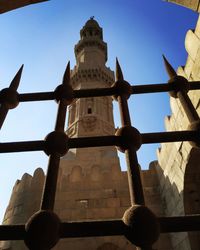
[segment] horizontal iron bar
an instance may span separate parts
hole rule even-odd
[[[175,88],[173,84],[162,83],[160,84],[155,84],[137,85],[132,85],[132,93],[135,94],[155,93],[158,92],[167,92],[175,90],[174,88]],[[195,90],[200,89],[200,81],[195,81],[193,82],[188,82],[189,86],[189,90]]]
[[[171,217],[160,217],[159,219],[161,231],[161,233],[178,232],[183,232],[196,231],[200,231],[200,214],[196,214],[192,215],[181,216]]]
[[[162,143],[182,141],[195,141],[199,140],[199,135],[197,131],[189,131],[188,130],[184,131],[160,132],[150,133],[141,133],[142,140],[142,144],[158,143]],[[89,147],[112,146],[120,146],[120,142],[122,138],[121,136],[110,135],[112,136],[83,137],[77,138],[69,138],[68,145],[69,148],[79,148]],[[31,151],[44,151],[46,146],[45,141],[39,140],[41,141],[34,141],[14,142],[0,143],[0,153],[20,152]]]
[[[55,98],[54,92],[40,92],[38,93],[29,93],[19,94],[19,100],[20,102],[35,101],[41,101],[50,100],[54,100]]]
[[[173,84],[162,83],[160,84],[154,84],[138,85],[132,85],[132,94],[141,94],[150,93],[165,92],[172,91],[174,87]]]
[[[93,221],[65,222],[61,224],[60,238],[70,238],[83,237],[106,236],[123,235],[127,232],[128,228],[123,222],[122,220],[111,220],[109,221]],[[161,233],[179,232],[200,231],[200,214],[194,214],[196,215],[191,215],[171,217],[159,217],[158,219],[160,226]],[[0,225],[0,240],[23,240],[26,234],[24,225]]]
[[[18,152],[35,151],[43,151],[45,148],[45,141],[39,140],[41,141],[30,141],[14,142],[0,143],[0,153],[5,153]]]
[[[0,225],[0,240],[23,240],[25,237],[26,232],[25,229],[25,225]]]
[[[139,85],[135,85],[131,86],[132,88],[132,94],[140,94],[149,93],[164,92],[173,91],[174,89],[174,85],[172,84],[163,83],[159,84],[153,84]],[[110,88],[102,88],[90,89],[74,90],[74,98],[97,97],[98,96],[110,96],[116,94],[115,86]],[[25,93],[19,94],[19,102],[35,101],[39,101],[54,100],[55,98],[55,93],[53,92],[38,92],[34,93]],[[195,90],[200,89],[200,84],[199,80],[194,82],[189,82],[189,89],[191,90]]]
[[[62,223],[61,235],[59,236],[62,238],[68,238],[83,237],[104,236],[123,235],[127,227],[123,222],[122,220],[112,220],[108,221],[92,221],[64,223]]]
[[[196,90],[200,89],[200,81],[192,81],[187,83],[189,83],[189,90]]]
[[[108,146],[119,145],[119,143],[120,137],[118,136],[112,135],[110,136],[106,136],[88,137],[70,138],[69,141],[69,148],[78,148],[91,147]]]
[[[197,131],[187,130],[185,131],[175,131],[161,132],[149,133],[145,133],[141,134],[142,138],[142,144],[157,143],[177,142],[180,141],[195,141],[199,139],[200,139],[200,136]]]

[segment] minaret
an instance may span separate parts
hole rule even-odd
[[[85,26],[81,29],[80,34],[81,39],[80,40],[75,47],[76,65],[71,73],[71,81],[74,89],[102,88],[109,87],[114,83],[114,72],[105,66],[107,59],[107,44],[103,40],[102,28],[98,24],[92,17],[86,22]],[[69,116],[67,133],[70,137],[97,136],[114,134],[114,128],[112,104],[112,99],[109,97],[100,97],[96,98],[76,99],[69,108]]]
[[[76,65],[71,72],[71,82],[73,89],[109,88],[114,82],[114,72],[112,71],[105,65],[107,60],[107,45],[103,40],[103,34],[102,29],[92,16],[80,31],[80,40],[75,47]],[[67,131],[68,137],[88,137],[93,136],[114,135],[115,131],[113,116],[113,110],[112,99],[110,96],[106,97],[96,97],[76,99],[69,107],[68,126]],[[84,163],[86,158],[88,162],[98,162],[98,164],[102,164],[102,169],[105,165],[101,163],[104,156],[111,157],[114,162],[118,161],[117,152],[115,147],[99,147],[97,148],[88,148],[72,150],[63,158],[63,161],[68,158],[71,157],[71,153],[75,154],[78,161]],[[86,171],[90,169],[90,164],[87,163],[83,169]],[[64,166],[64,172],[72,171],[68,166],[67,170]]]

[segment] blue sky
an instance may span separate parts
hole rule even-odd
[[[39,4],[33,5],[0,15],[0,84],[1,88],[7,87],[21,65],[25,64],[19,89],[19,93],[46,91],[53,91],[61,81],[68,59],[71,63],[71,67],[75,66],[74,45],[79,41],[79,31],[91,15],[98,21],[104,32],[104,39],[108,45],[108,61],[106,65],[115,70],[115,58],[118,57],[126,80],[133,84],[164,83],[168,80],[162,61],[162,54],[165,54],[175,68],[185,64],[187,56],[184,46],[185,35],[188,29],[194,29],[198,15],[190,10],[182,7],[159,0],[148,1],[144,0],[73,0],[69,1],[63,0],[53,0]],[[55,102],[45,102],[20,104],[15,110],[11,110],[1,131],[1,141],[38,140],[43,139],[54,127],[57,106]],[[2,220],[5,208],[8,202],[13,185],[17,179],[21,179],[24,172],[32,174],[37,167],[41,167],[46,171],[47,157],[42,153],[21,153],[0,155],[1,162],[0,191],[0,220]],[[142,95],[132,96],[129,100],[129,104],[133,125],[143,132],[164,131],[164,117],[170,114],[168,93],[160,94]],[[156,159],[156,149],[158,145],[142,146],[138,153],[141,166],[148,169],[148,162]],[[116,103],[114,102],[116,126],[120,126]],[[122,163],[124,169],[123,156]]]

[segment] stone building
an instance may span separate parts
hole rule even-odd
[[[162,200],[165,205],[165,214],[171,216],[175,215],[194,214],[198,214],[200,210],[200,149],[193,147],[187,142],[177,142],[175,143],[170,143],[162,144],[157,153],[158,157],[158,162],[155,163],[159,181]],[[179,67],[177,71],[178,75],[184,76],[189,81],[200,81],[200,17],[197,22],[195,30],[189,30],[186,35],[185,42],[185,46],[188,56],[185,66]],[[170,97],[170,103],[172,114],[165,118],[165,125],[167,131],[187,130],[189,125],[189,121],[178,98],[174,98]],[[173,249],[182,250],[182,249],[193,250],[200,249],[200,235],[198,231],[194,233],[185,233],[171,234],[171,237]],[[188,94],[196,110],[200,115],[200,93],[199,89],[194,91],[189,91]],[[195,11],[199,12],[199,0],[194,1],[174,0],[169,2],[176,3],[189,8]]]
[[[61,160],[59,179],[57,189],[55,211],[63,221],[118,219],[122,217],[124,212],[130,205],[127,176],[126,172],[121,170],[116,148],[112,147],[102,147],[75,149],[69,151]],[[200,151],[186,142],[164,143],[158,151],[158,161],[152,162],[148,170],[142,170],[141,173],[144,189],[146,205],[158,216],[169,216],[196,213],[200,213],[200,173],[199,169],[200,159]],[[71,72],[71,83],[74,89],[80,89],[110,87],[114,81],[114,72],[105,66],[107,58],[107,45],[103,40],[103,32],[99,25],[94,19],[89,19],[80,32],[80,40],[75,47],[76,65]],[[97,136],[115,134],[115,128],[113,118],[112,101],[111,97],[96,97],[92,98],[77,99],[70,105],[67,134],[71,137]],[[25,223],[32,214],[38,210],[45,176],[42,169],[37,169],[32,177],[27,173],[15,184],[11,198],[4,217],[4,224],[18,224]],[[124,236],[111,237],[76,238],[62,240],[52,249],[59,250],[84,250],[88,249],[95,250],[129,250],[136,249]],[[185,66],[178,69],[178,73],[190,80],[200,80],[199,70],[200,64],[199,58],[200,36],[200,21],[198,21],[195,31],[189,30],[186,36],[185,44],[188,54],[188,58]],[[200,237],[199,232],[191,233],[162,234],[153,247],[158,250],[200,250]],[[178,99],[170,98],[172,114],[165,119],[166,131],[175,130],[184,130],[188,128],[189,122]],[[11,242],[1,242],[0,250],[23,250],[27,249],[22,241],[13,241]],[[199,114],[199,97],[200,91],[190,91],[189,95]],[[184,4],[188,1],[170,1]],[[195,6],[189,5],[192,9],[199,10]]]
[[[130,205],[129,191],[128,187],[127,174],[128,173],[121,171],[116,149],[113,145],[109,147],[83,148],[70,150],[61,160],[60,169],[55,208],[56,212],[63,221],[118,219],[122,218],[124,212]],[[114,81],[114,72],[105,66],[107,59],[107,45],[103,40],[103,32],[98,23],[94,20],[90,18],[80,32],[80,40],[75,47],[76,65],[71,72],[71,83],[74,89],[81,89],[110,87]],[[67,133],[70,137],[77,137],[111,135],[115,133],[113,114],[112,97],[96,97],[94,98],[88,98],[76,99],[69,107],[69,113]],[[30,216],[39,209],[40,200],[45,176],[42,169],[37,169],[32,177],[28,174],[24,174],[21,180],[16,182],[4,219],[4,224],[14,224],[25,223]],[[54,249],[59,250],[69,249],[70,250],[87,250],[89,245],[91,250],[102,249],[135,249],[124,236],[119,237],[103,237],[59,240],[60,241]],[[149,170],[142,171],[142,177],[144,185],[147,205],[158,215],[164,215],[158,187],[158,181],[155,168],[150,167]],[[26,249],[23,242],[3,242],[1,249],[10,249],[21,250]],[[170,241],[168,235],[162,235],[160,240],[156,244],[158,249],[166,250],[171,249]]]

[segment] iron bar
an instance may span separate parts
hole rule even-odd
[[[39,140],[41,141],[30,141],[14,142],[0,143],[0,153],[5,153],[18,152],[35,151],[43,151],[45,148],[45,141]]]
[[[122,127],[125,126],[131,126],[131,121],[128,107],[128,103],[125,97],[123,96],[119,96],[118,99],[119,108],[120,112],[121,123]]]
[[[187,130],[185,131],[175,131],[163,132],[147,133],[143,133],[141,134],[142,138],[142,144],[159,143],[175,142],[184,141],[196,141],[200,140],[200,134],[196,131]]]
[[[60,161],[60,155],[57,153],[53,153],[55,154],[50,155],[49,160],[46,178],[44,188],[43,195],[41,201],[41,210],[53,210],[54,206],[56,190],[58,176],[58,172]]]
[[[62,223],[61,227],[60,236],[62,238],[110,236],[115,235],[123,235],[129,230],[122,220],[112,220],[108,221],[92,221],[72,222]],[[136,85],[130,87],[133,94],[139,94],[174,91],[178,91],[177,95],[183,107],[190,122],[199,120],[199,116],[186,92],[178,89],[174,84],[162,84]],[[135,148],[131,145],[125,151],[127,164],[129,187],[131,200],[131,204],[144,204],[144,197],[140,174],[140,169]],[[17,97],[16,106],[20,102],[34,101],[59,100],[59,104],[54,132],[60,132],[64,133],[64,128],[66,116],[66,109],[69,101],[68,97],[60,95],[55,91],[53,92],[25,93],[21,94],[16,93]],[[58,173],[61,154],[56,151],[50,154],[46,179],[41,204],[41,209],[48,210],[53,210],[54,206],[56,189],[58,178]],[[158,218],[160,225],[161,233],[196,231],[200,231],[200,214],[193,215],[170,217],[162,217]],[[161,143],[179,141],[199,141],[199,136],[198,131],[173,131],[169,132],[149,133],[141,134],[143,144],[152,143]],[[67,147],[72,148],[95,147],[104,146],[111,146],[113,145],[120,146],[121,136],[113,136],[69,138]],[[0,143],[0,153],[12,152],[45,150],[47,145],[45,141],[41,140],[39,141],[11,142],[5,143]],[[0,240],[20,240],[25,239],[26,233],[24,225],[2,225],[0,228]],[[117,88],[114,86],[109,88],[95,89],[91,89],[73,90],[73,98],[80,98],[117,95]],[[125,93],[119,94],[118,100],[121,118],[122,127],[127,126],[131,127],[131,121],[128,106],[127,97]],[[11,107],[7,106],[7,101],[4,103],[2,98],[0,110],[0,128],[5,120],[9,108],[13,108],[11,99]],[[23,66],[17,74],[10,85],[9,89],[17,90]],[[63,80],[63,85],[68,85],[70,78],[70,69],[68,64]],[[196,82],[189,82],[189,90],[200,89],[200,81]],[[123,81],[123,77],[119,64],[116,74],[117,80]],[[168,64],[168,70],[172,75],[176,74],[174,70]],[[150,246],[137,250],[153,250]]]
[[[198,131],[185,130],[187,131],[175,131],[163,132],[145,133],[141,133],[142,140],[142,144],[159,143],[175,142],[182,141],[198,141],[200,136]],[[110,135],[112,136],[103,136],[89,137],[69,138],[68,145],[69,148],[82,148],[89,147],[112,146],[120,146],[121,136]],[[42,139],[37,141],[11,142],[0,143],[0,153],[22,152],[31,151],[44,151],[46,144]]]
[[[159,83],[161,84],[155,84],[137,85],[133,85],[131,86],[132,90],[132,94],[143,94],[152,93],[167,92],[175,90],[173,84]],[[74,97],[77,98],[95,97],[102,96],[110,96],[115,95],[116,91],[114,87],[109,87],[111,88],[88,89],[74,90]],[[18,95],[19,99],[20,102],[41,101],[53,100],[55,99],[55,95],[53,91],[50,92],[22,93]],[[189,89],[192,90],[196,90],[200,89],[200,81],[195,81],[193,82],[189,82]]]
[[[53,210],[55,201],[56,190],[58,178],[58,174],[60,161],[61,154],[57,152],[55,152],[50,155],[49,160],[46,179],[45,182],[44,189],[42,197],[41,206],[41,210]],[[63,97],[59,102],[55,126],[55,131],[58,132],[63,132],[64,134],[64,129],[66,117],[67,106],[67,102]],[[69,86],[70,89],[70,64],[68,63],[66,70],[64,74],[63,79],[62,86]]]
[[[59,236],[62,238],[66,238],[87,237],[100,236],[104,236],[123,235],[125,231],[126,229],[127,231],[127,226],[124,224],[122,220],[112,220],[108,221],[90,221],[72,222],[62,223],[61,235]]]
[[[134,149],[135,148],[130,148],[125,151],[128,174],[129,190],[130,191],[131,203],[132,205],[137,204],[143,205],[145,204],[144,197],[143,189],[141,179],[139,165],[136,152]]]
[[[55,131],[59,131],[64,132],[64,129],[66,117],[67,105],[65,104],[65,100],[61,99],[61,100],[58,107],[57,117],[56,118]]]
[[[35,101],[39,101],[54,100],[55,98],[54,92],[40,92],[36,93],[29,93],[19,94],[19,101],[22,102]]]
[[[8,112],[8,109],[5,105],[1,104],[0,105],[0,130],[2,128],[3,124]]]
[[[195,121],[199,120],[199,116],[196,110],[189,97],[188,98],[188,94],[184,91],[180,91],[177,93],[177,97],[179,98],[181,105],[182,105],[185,112],[187,116],[190,123],[194,122]]]
[[[0,225],[0,240],[23,240],[25,237],[26,232],[25,229],[25,225]]]
[[[60,238],[69,238],[84,237],[105,236],[124,235],[124,233],[127,229],[127,227],[122,220],[109,220],[105,221],[89,221],[67,222],[63,222],[61,227]],[[178,232],[200,231],[200,214],[194,214],[192,215],[181,216],[167,217],[158,217],[160,225],[161,233]],[[23,240],[26,234],[24,225],[0,225],[0,240]]]
[[[161,231],[161,233],[178,232],[183,232],[196,231],[200,231],[200,214],[193,214],[195,215],[190,215],[171,217],[160,217],[159,219]]]
[[[200,89],[200,81],[190,81],[192,82],[188,82],[189,86],[189,90],[196,90]]]
[[[129,147],[129,149],[125,150],[125,151],[127,166],[128,179],[130,196],[131,204],[144,204],[144,196],[141,179],[139,165],[136,152],[134,148],[133,147]],[[119,96],[118,99],[121,120],[122,126],[131,126],[131,121],[128,107],[128,103],[125,97],[126,96]]]
[[[130,86],[132,87],[132,94],[140,94],[155,93],[164,92],[168,92],[173,90],[173,86],[170,85],[165,83],[160,83],[162,84],[154,84],[138,85],[134,85]],[[200,86],[199,87],[200,89]]]

